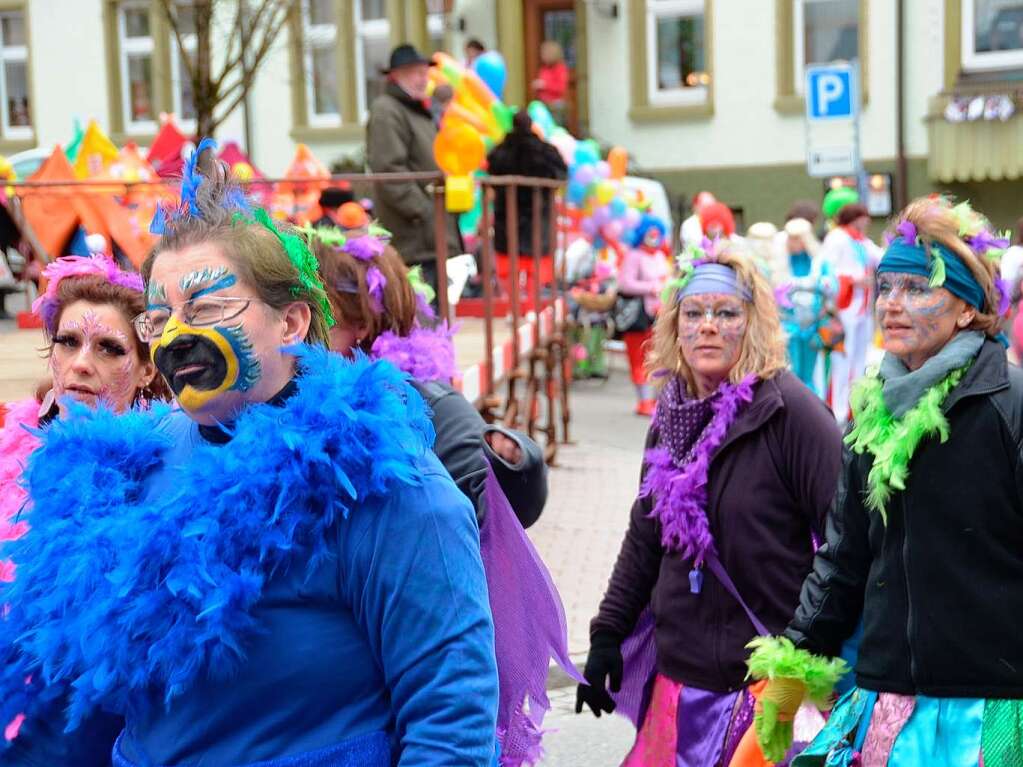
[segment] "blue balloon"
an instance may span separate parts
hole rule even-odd
[[[586,185],[573,181],[568,183],[567,192],[567,198],[570,203],[577,205],[583,204],[586,194]]]
[[[507,69],[503,57],[499,52],[491,50],[480,55],[473,61],[473,70],[494,94],[499,99],[503,99],[504,92],[507,76]]]
[[[628,209],[627,203],[620,197],[615,197],[609,204],[611,216],[616,219],[624,217]]]
[[[595,164],[599,159],[598,153],[589,145],[580,142],[576,149],[574,158],[576,165],[582,165]]]

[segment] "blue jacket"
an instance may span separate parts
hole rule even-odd
[[[20,648],[29,671],[55,661],[42,653],[77,624],[99,626],[91,642],[110,645],[106,654],[82,642],[81,657],[60,658],[82,676],[71,695],[71,718],[97,704],[122,711],[127,721],[114,755],[114,765],[237,766],[258,762],[279,765],[489,765],[494,755],[497,684],[493,631],[473,509],[426,446],[413,438],[426,416],[420,399],[388,365],[328,359],[326,354],[306,352],[298,392],[279,408],[258,407],[259,415],[240,418],[230,443],[214,446],[203,439],[194,423],[180,412],[159,416],[159,429],[102,414],[89,419],[109,419],[101,451],[139,449],[138,462],[159,443],[167,446],[156,465],[122,489],[107,477],[101,502],[111,514],[72,533],[56,503],[42,501],[58,489],[30,468],[29,477],[39,480],[33,531],[69,537],[60,542],[69,562],[92,556],[82,574],[108,563],[107,535],[127,517],[133,526],[114,535],[125,548],[92,585],[59,582],[67,567],[48,565],[42,549],[18,571],[28,615],[43,630]],[[75,419],[37,452],[59,474],[63,451],[82,447],[83,423]],[[85,587],[94,593],[70,620],[57,617]],[[356,413],[340,415],[323,402],[344,402]],[[255,537],[259,556],[237,555]],[[333,496],[348,486],[354,500],[343,504]],[[110,469],[82,467],[81,455],[68,473]],[[65,474],[64,489],[87,478]],[[378,432],[382,422],[392,424],[393,437]],[[118,621],[133,620],[127,637]],[[149,644],[133,643],[139,628]],[[119,509],[110,497],[130,499]],[[221,481],[226,466],[237,475]]]

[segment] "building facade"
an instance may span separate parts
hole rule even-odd
[[[366,108],[384,83],[379,73],[393,44],[411,41],[424,51],[445,49],[461,57],[464,42],[474,37],[505,55],[508,72],[506,102],[526,103],[538,65],[539,42],[547,38],[560,42],[573,72],[569,123],[602,143],[627,147],[639,172],[659,178],[681,200],[707,188],[736,208],[745,222],[780,219],[791,199],[822,196],[824,182],[806,175],[803,75],[805,65],[843,59],[858,62],[862,80],[861,150],[868,173],[892,174],[908,197],[942,190],[970,199],[1004,228],[1023,215],[1023,0],[306,0],[290,20],[258,76],[246,110],[239,108],[222,127],[221,136],[247,143],[255,163],[269,174],[282,173],[298,140],[307,143],[322,160],[360,165]],[[119,141],[148,143],[162,114],[172,112],[186,122],[194,115],[178,58],[195,38],[173,39],[160,11],[160,0],[0,0],[0,150],[3,154],[69,140],[73,118],[95,118]]]

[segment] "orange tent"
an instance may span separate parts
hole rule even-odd
[[[37,171],[30,177],[29,181],[66,182],[63,186],[27,188],[20,191],[23,213],[45,251],[52,259],[60,255],[80,226],[89,233],[103,234],[109,243],[115,243],[135,266],[139,267],[157,238],[148,232],[149,220],[120,205],[112,195],[99,193],[87,184],[76,182],[74,170],[59,145]]]
[[[318,202],[320,193],[329,183],[330,172],[315,156],[305,144],[299,144],[296,149],[296,153],[285,174],[285,178],[297,180],[278,183],[274,198],[273,207],[275,213],[292,220],[299,224],[304,224],[321,215]]]

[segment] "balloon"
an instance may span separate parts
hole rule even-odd
[[[597,231],[597,226],[592,219],[585,219],[581,222],[580,229],[588,238],[593,238]]]
[[[252,167],[248,162],[241,161],[234,164],[231,169],[233,175],[240,181],[250,181],[254,176],[254,171]]]
[[[438,167],[450,176],[461,176],[470,174],[481,166],[485,158],[485,149],[483,140],[478,131],[463,122],[446,123],[434,140],[434,154]]]
[[[613,220],[605,226],[605,234],[612,239],[620,239],[623,233],[624,229],[622,221],[618,220]]]
[[[568,185],[566,194],[568,201],[572,204],[577,206],[582,204],[585,198],[586,192],[586,185],[575,181],[570,181]]]
[[[473,69],[480,78],[497,98],[503,98],[507,74],[507,69],[503,57],[498,51],[490,50],[477,57],[473,63]]]
[[[596,180],[596,172],[592,165],[579,165],[576,169],[573,175],[573,180],[585,186]]]
[[[636,208],[628,208],[624,217],[624,222],[627,229],[634,229],[640,222],[641,218],[641,214]]]
[[[608,155],[607,160],[611,173],[611,178],[620,179],[626,175],[628,163],[628,153],[622,146],[615,146],[610,151]]]
[[[615,197],[615,189],[612,183],[605,180],[600,182],[597,187],[596,194],[598,202],[602,205],[606,205]]]
[[[611,170],[609,164],[604,161],[599,161],[597,164],[597,172],[600,178],[605,179],[609,178],[611,174]]]
[[[534,124],[538,126],[546,138],[550,141],[557,126],[547,106],[542,101],[534,100],[528,106],[527,111]]]
[[[624,199],[620,197],[616,197],[609,204],[611,216],[615,219],[623,219],[626,213],[627,213],[628,207]]]
[[[549,141],[559,152],[564,162],[568,165],[572,163],[574,156],[576,140],[567,133],[557,134],[550,137]]]
[[[576,164],[581,165],[592,164],[597,162],[599,158],[599,154],[586,142],[579,142],[576,147],[574,160]]]

